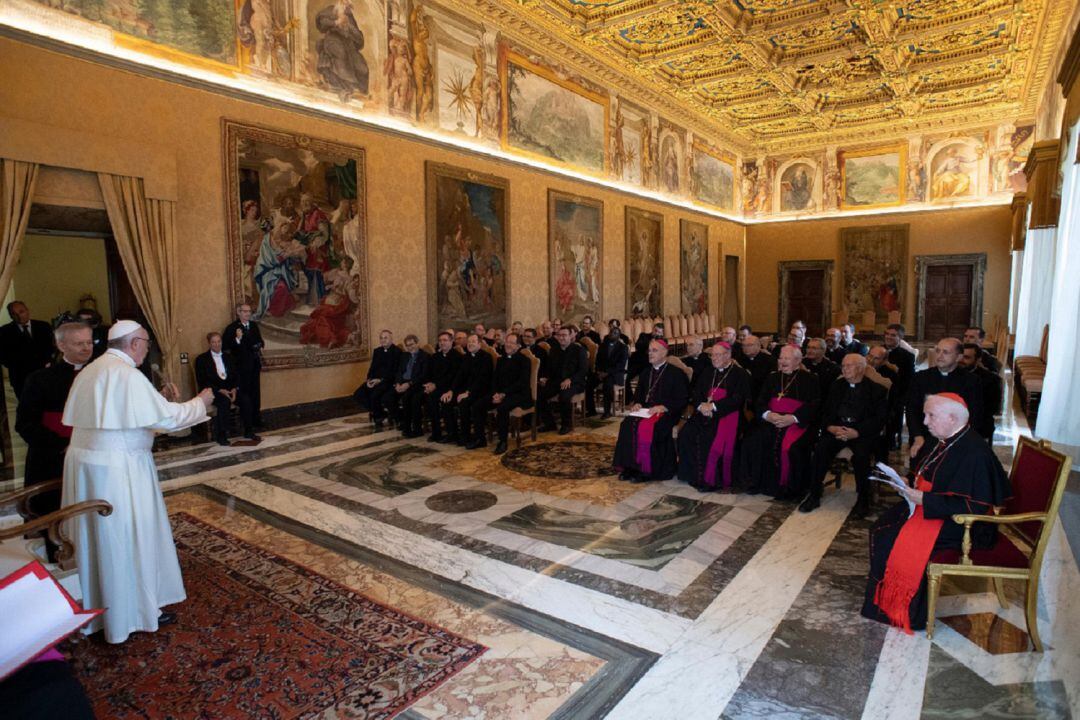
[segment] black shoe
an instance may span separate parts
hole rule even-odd
[[[619,473],[619,479],[625,481],[632,481],[636,477],[636,473],[632,471],[625,470]]]
[[[559,435],[569,435],[572,431],[572,426],[566,425],[559,429],[558,432]]]
[[[543,424],[538,428],[538,432],[553,432],[557,430],[557,427],[553,424]]]
[[[258,435],[254,433],[250,433],[245,435],[245,439],[250,441],[261,442],[262,438]]]
[[[507,450],[507,441],[500,440],[496,446],[493,452],[494,455],[500,455],[504,454]]]
[[[857,519],[865,519],[869,513],[870,510],[868,496],[860,494],[853,508],[852,513]]]
[[[609,412],[604,412],[601,416],[600,420],[606,420],[611,418],[612,414]]]
[[[373,422],[375,431],[378,432],[383,430],[385,425],[384,421],[378,420]]]
[[[449,444],[451,445],[459,443],[455,436],[444,436],[435,441],[441,444]]]
[[[176,614],[172,612],[162,611],[158,618],[158,623],[159,627],[169,625],[175,624],[177,620]]]
[[[227,447],[231,447],[231,443],[226,439],[219,439],[216,441],[218,445]]]
[[[635,473],[635,475],[629,479],[632,484],[638,484],[647,482],[652,479]]]
[[[443,438],[439,435],[434,434],[428,437],[428,442],[440,443],[443,442]]]
[[[466,449],[471,450],[478,449],[486,446],[486,441],[482,438],[478,438],[465,445]]]
[[[589,418],[595,417],[599,414],[594,410],[593,411],[589,411],[586,413],[586,417]]]
[[[803,513],[809,513],[816,509],[820,506],[820,500],[815,494],[811,493],[802,501],[798,507],[798,510]]]

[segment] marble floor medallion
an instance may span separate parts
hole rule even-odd
[[[495,505],[498,501],[498,496],[490,492],[471,490],[455,490],[438,493],[429,497],[425,501],[426,507],[437,512],[456,514],[471,513],[485,510]]]

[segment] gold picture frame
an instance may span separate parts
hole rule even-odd
[[[693,201],[702,205],[720,210],[724,212],[734,212],[736,199],[736,170],[734,157],[713,148],[707,144],[696,141],[690,147],[691,161],[690,165],[691,169],[687,174],[691,185],[690,197]],[[699,153],[726,167],[730,176],[731,187],[726,196],[715,202],[703,196],[698,185],[698,181],[694,174],[698,172],[699,167],[697,155]],[[724,203],[725,199],[728,204]]]
[[[838,161],[841,175],[840,190],[840,210],[861,210],[877,208],[902,206],[905,202],[907,175],[907,144],[903,143],[856,150],[842,150],[838,152]],[[849,167],[849,161],[854,160],[858,161],[878,157],[884,158],[893,155],[897,155],[897,177],[896,198],[885,201],[878,201],[872,200],[866,203],[849,203],[848,183],[853,179]]]
[[[598,323],[603,316],[603,267],[604,201],[549,189],[548,196],[549,306],[550,317],[574,318],[575,322],[585,315],[591,315]],[[563,244],[560,232],[574,217],[560,217],[570,210],[584,209],[595,213],[595,227],[590,229],[592,236],[585,236],[579,247],[575,247],[574,239],[570,238]],[[566,264],[568,255],[573,258],[570,262],[574,267],[572,274]],[[582,219],[587,226],[591,220],[587,217]],[[581,301],[582,291],[586,299]]]
[[[625,207],[626,268],[625,275],[625,290],[627,317],[655,317],[663,315],[664,218],[662,214],[628,206]],[[634,267],[641,264],[641,257],[635,257],[635,248],[639,248],[638,256],[642,255],[641,250],[649,250],[640,246],[640,231],[648,224],[653,224],[655,232],[655,256],[646,267]],[[647,295],[650,288],[654,294]],[[643,305],[635,309],[635,304]],[[642,304],[642,299],[648,302]]]

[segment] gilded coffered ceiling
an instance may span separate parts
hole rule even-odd
[[[493,0],[566,45],[621,74],[644,94],[672,100],[682,111],[748,151],[780,152],[839,142],[849,143],[931,129],[946,129],[1033,115],[1054,53],[1075,1],[1069,0]]]

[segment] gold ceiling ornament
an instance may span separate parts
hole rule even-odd
[[[699,134],[718,139],[743,156],[801,151],[829,145],[890,139],[951,125],[967,125],[1010,117],[1032,117],[1047,80],[1050,65],[1077,0],[607,0],[457,0],[464,5],[501,5],[524,17],[520,25],[557,39],[630,83],[634,90],[620,89],[621,94],[641,100],[660,97],[667,103],[659,110]],[[672,102],[683,112],[670,112]]]

